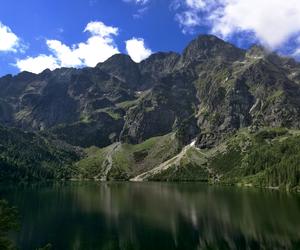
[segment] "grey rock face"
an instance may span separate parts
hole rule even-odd
[[[0,79],[0,122],[7,126],[19,127],[25,130],[42,132],[66,141],[72,144],[86,147],[91,145],[106,146],[118,140],[134,143],[138,143],[152,137],[175,131],[183,145],[188,143],[193,138],[198,137],[198,144],[202,147],[210,147],[223,136],[240,128],[252,126],[260,126],[300,128],[300,65],[292,59],[281,57],[258,46],[254,46],[247,51],[238,48],[214,36],[204,35],[192,41],[183,52],[182,55],[171,52],[166,53],[160,52],[152,55],[147,59],[138,64],[132,61],[129,56],[120,54],[112,56],[106,62],[100,63],[94,68],[73,69],[63,68],[52,71],[46,70],[38,75],[27,72],[23,72],[16,76],[8,75]]]
[[[132,143],[137,143],[154,136],[162,135],[177,129],[183,121],[191,116],[195,113],[195,106],[197,103],[194,86],[191,84],[193,76],[187,72],[176,72],[160,79],[160,82],[155,85],[148,94],[143,97],[136,106],[130,109],[126,114],[124,128],[121,135],[121,140],[128,141]]]

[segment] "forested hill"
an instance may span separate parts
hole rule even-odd
[[[72,164],[80,159],[81,155],[83,154],[81,150],[60,141],[49,140],[34,133],[24,132],[17,129],[10,129],[0,126],[0,181],[13,180],[32,180],[51,179],[56,178],[60,179],[69,178],[74,174],[72,171]]]

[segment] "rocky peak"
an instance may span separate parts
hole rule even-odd
[[[129,55],[123,54],[115,54],[109,58],[104,62],[103,63],[99,63],[96,67],[103,68],[103,67],[123,65],[132,65],[136,64],[131,58]]]
[[[130,56],[123,54],[116,54],[111,57],[103,63],[99,63],[96,67],[102,70],[124,82],[126,82],[130,85],[134,87],[138,86],[140,75],[138,65],[132,60]]]
[[[238,60],[244,57],[245,51],[236,47],[233,45],[222,40],[215,36],[211,35],[201,35],[192,41],[187,47],[184,51],[182,57],[182,63],[187,64],[194,61],[200,61],[214,59],[220,59],[224,61],[233,61]]]

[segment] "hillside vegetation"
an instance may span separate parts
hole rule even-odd
[[[76,148],[59,141],[54,141],[40,136],[34,133],[23,132],[17,129],[10,129],[0,126],[0,181],[11,180],[31,180],[54,179],[62,179],[69,178],[73,173],[72,165],[74,162],[79,160],[82,155],[81,151]]]
[[[300,186],[300,131],[290,130],[279,128],[263,128],[256,132],[252,132],[247,129],[243,129],[229,137],[212,149],[200,149],[196,147],[194,142],[183,148],[181,152],[176,153],[174,146],[174,134],[150,139],[141,144],[133,145],[128,144],[111,146],[103,149],[92,148],[87,150],[89,156],[76,164],[79,169],[81,178],[89,178],[114,180],[151,181],[200,181],[215,184],[237,185],[263,187],[288,189],[289,190],[298,190]],[[104,162],[109,162],[109,156],[112,161],[108,173],[106,168],[108,165]]]

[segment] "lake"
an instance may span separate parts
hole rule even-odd
[[[58,250],[78,249],[87,250],[106,249],[104,250],[125,249],[157,250],[180,249],[188,250],[199,249],[300,249],[300,195],[268,190],[250,189],[213,186],[194,183],[126,183],[66,182],[65,183],[37,184],[0,188],[0,197],[8,200],[11,205],[17,206],[20,212],[22,225],[20,230],[17,234],[12,236],[20,249],[33,250],[48,243],[52,243],[53,249]]]

